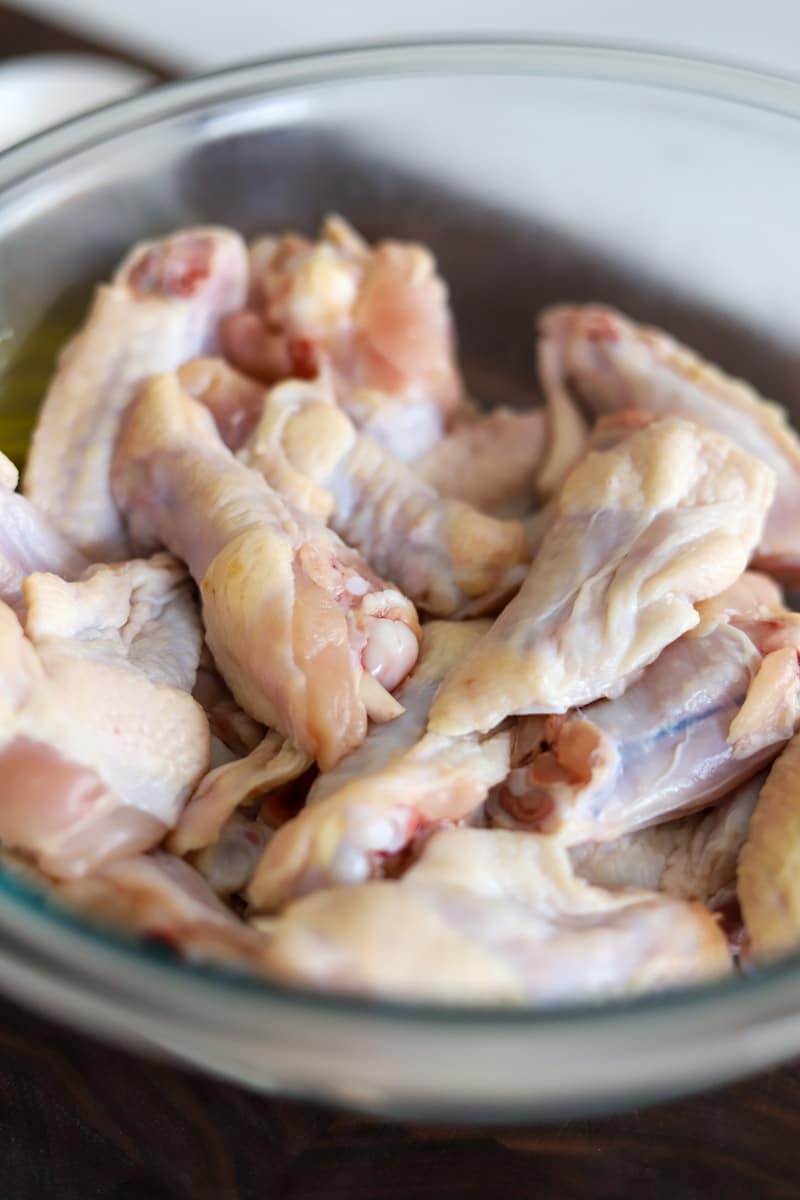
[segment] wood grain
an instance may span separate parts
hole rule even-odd
[[[541,1200],[609,1200],[640,1195],[648,1200],[697,1200],[724,1195],[726,1200],[795,1199],[800,1193],[800,1069],[792,1067],[701,1097],[612,1119],[568,1122],[553,1127],[483,1129],[398,1125],[330,1111],[318,1106],[265,1098],[173,1066],[140,1059],[52,1025],[0,1001],[0,1196],[16,1200],[315,1200],[419,1200],[535,1196]]]

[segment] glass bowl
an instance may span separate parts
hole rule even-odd
[[[0,159],[0,446],[20,459],[54,354],[82,314],[92,281],[103,278],[132,241],[199,220],[228,222],[248,234],[289,226],[312,230],[328,210],[339,210],[367,235],[409,236],[431,244],[451,285],[469,384],[485,402],[531,403],[534,393],[532,317],[542,305],[558,300],[604,300],[669,329],[788,407],[800,392],[800,85],[735,69],[651,54],[581,46],[483,43],[356,48],[273,61],[167,87],[99,111],[20,146]],[[20,878],[0,875],[0,988],[50,1015],[128,1044],[171,1055],[258,1088],[306,1095],[394,1115],[464,1119],[548,1118],[613,1109],[719,1083],[800,1051],[800,958],[790,959],[746,978],[624,1001],[539,1011],[401,1005],[331,997],[178,963],[158,948],[107,935],[56,908]]]

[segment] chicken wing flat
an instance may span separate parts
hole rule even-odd
[[[429,251],[415,244],[387,241],[370,248],[341,218],[328,218],[317,243],[293,234],[279,239],[260,239],[251,248],[251,292],[247,309],[226,318],[222,331],[226,356],[244,371],[269,383],[290,377],[312,378],[327,364],[335,376],[337,398],[356,420],[364,419],[372,436],[381,436],[400,457],[416,458],[440,436],[446,417],[462,404],[463,391],[453,353],[453,332],[446,291]]]
[[[560,490],[525,583],[482,640],[448,676],[431,710],[431,730],[452,735],[491,729],[510,714],[557,713],[622,691],[634,676],[674,640],[699,622],[694,604],[726,589],[743,571],[760,534],[775,489],[771,468],[736,447],[728,438],[678,417],[654,421],[605,451],[591,451],[569,475]]]
[[[463,820],[481,804],[490,788],[505,778],[509,763],[510,736],[506,731],[487,737],[450,738],[424,732],[432,697],[445,673],[485,631],[486,622],[431,622],[424,627],[421,656],[416,669],[397,694],[405,712],[392,723],[373,728],[363,745],[331,771],[320,775],[312,786],[304,809],[279,829],[269,843],[249,887],[248,896],[257,909],[271,909],[294,896],[336,883],[357,884],[380,871],[387,857],[401,853],[416,835],[439,823]]]
[[[547,830],[574,846],[586,841],[609,841],[649,825],[707,806],[753,775],[777,755],[800,722],[799,615],[788,613],[762,622],[741,618],[719,624],[703,637],[686,636],[671,644],[620,698],[602,700],[565,716],[522,718],[516,729],[510,779],[493,799],[492,816],[498,823]]]
[[[421,857],[400,881],[380,880],[318,892],[292,903],[279,918],[262,926],[268,937],[264,963],[280,978],[340,991],[396,998],[460,1003],[556,1004],[594,997],[609,997],[699,980],[726,973],[731,967],[725,940],[714,918],[703,906],[651,891],[599,889],[574,876],[565,850],[548,839],[496,831],[460,829],[436,832],[426,844]]]
[[[761,398],[748,384],[728,376],[661,331],[636,324],[611,308],[592,305],[555,308],[544,314],[540,324],[543,345],[558,357],[566,385],[583,408],[594,416],[623,409],[640,409],[660,416],[670,414],[691,418],[723,433],[741,447],[767,463],[775,473],[776,490],[757,552],[757,564],[785,578],[800,578],[800,442],[780,407]]]
[[[290,509],[264,479],[237,460],[221,442],[209,412],[182,390],[176,375],[157,376],[144,389],[125,422],[113,466],[115,497],[129,518],[132,535],[139,545],[165,545],[186,562],[200,589],[207,640],[218,669],[243,709],[268,727],[279,729],[327,769],[364,740],[368,714],[379,720],[398,715],[398,707],[389,694],[411,670],[418,654],[419,628],[415,610],[405,596],[379,579],[361,558],[325,526]]]
[[[190,695],[201,645],[201,630],[185,570],[167,555],[152,560],[92,568],[79,582],[67,583],[53,575],[33,574],[24,582],[27,611],[25,632],[9,607],[0,606],[0,656],[4,687],[0,718],[0,770],[4,784],[0,807],[0,840],[31,855],[46,873],[67,877],[85,874],[105,862],[155,846],[173,826],[186,800],[208,768],[210,737],[204,713]]]
[[[100,287],[81,330],[63,351],[39,416],[24,477],[24,493],[66,538],[94,560],[123,558],[129,550],[122,523],[111,496],[109,474],[114,441],[123,414],[141,381],[155,372],[168,370],[215,347],[219,322],[223,315],[241,306],[246,293],[248,264],[245,244],[237,233],[223,229],[199,227],[135,247],[119,267],[111,283]]]
[[[443,499],[408,466],[371,438],[362,436],[322,382],[306,383],[292,381],[274,387],[265,399],[263,417],[243,452],[243,460],[263,474],[267,482],[298,507],[327,520],[346,543],[361,552],[379,574],[394,581],[413,602],[432,615],[448,618],[496,612],[521,583],[529,560],[526,535],[522,523],[495,519],[460,501]]]

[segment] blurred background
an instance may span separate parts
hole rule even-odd
[[[289,4],[268,4],[261,0],[226,0],[222,5],[193,0],[137,0],[133,5],[110,0],[20,0],[8,5],[0,1],[0,146],[9,144],[44,125],[162,78],[214,69],[242,61],[337,43],[432,36],[491,34],[591,40],[654,47],[735,62],[792,75],[800,74],[800,3],[795,0],[670,0],[670,4],[633,0],[383,0],[349,0],[336,4],[323,0],[294,0]],[[50,31],[42,46],[48,57],[32,54],[39,23]],[[53,27],[63,31],[63,45],[70,55],[53,54]],[[27,22],[27,36],[20,36],[20,22]],[[104,56],[111,49],[116,61]]]

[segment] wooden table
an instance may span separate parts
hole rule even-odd
[[[623,1200],[631,1195],[648,1200],[702,1200],[719,1195],[727,1200],[800,1197],[800,1067],[788,1067],[708,1095],[612,1119],[566,1122],[552,1128],[491,1129],[400,1126],[334,1113],[313,1105],[267,1099],[179,1068],[143,1060],[55,1026],[0,1000],[0,1200],[352,1200],[425,1200],[530,1196],[542,1200]],[[0,4],[0,57],[30,52],[110,49],[54,29]],[[146,64],[160,76],[169,75],[169,64]],[[140,61],[117,49],[128,61]]]

